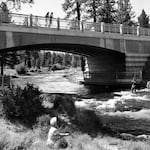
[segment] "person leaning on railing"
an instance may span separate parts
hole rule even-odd
[[[47,28],[48,25],[49,13],[48,11],[45,16],[45,25]]]
[[[53,18],[53,12],[51,12],[49,19],[49,27],[51,27]]]

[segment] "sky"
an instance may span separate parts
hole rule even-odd
[[[62,9],[62,2],[63,4],[64,0],[34,0],[35,2],[34,4],[30,6],[29,4],[22,4],[21,10],[19,11],[17,11],[17,13],[26,14],[31,14],[41,16],[46,16],[44,15],[48,12],[52,12],[54,13],[54,17],[56,18],[58,17],[62,18],[66,15],[65,14]],[[131,4],[133,8],[132,10],[135,12],[136,17],[138,17],[141,13],[143,8],[148,16],[149,14],[150,16],[150,0],[130,0]]]

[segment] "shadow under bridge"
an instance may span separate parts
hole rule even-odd
[[[82,44],[78,44],[58,43],[44,44],[46,43],[42,44],[28,45],[13,47],[3,49],[2,48],[0,52],[3,53],[11,51],[26,50],[48,50],[66,52],[80,55],[85,56],[84,65],[84,70],[83,68],[84,74],[84,80],[85,84],[107,85],[117,84],[116,83],[116,73],[125,71],[125,54],[120,52],[104,48],[100,47],[87,45]]]

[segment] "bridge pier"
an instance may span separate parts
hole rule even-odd
[[[125,56],[122,54],[117,53],[115,54],[102,54],[98,56],[94,57],[87,57],[87,63],[84,74],[85,84],[91,84],[95,85],[97,84],[106,86],[109,85],[115,85],[116,83],[116,72],[121,72],[125,71]],[[88,70],[87,68],[88,65]]]

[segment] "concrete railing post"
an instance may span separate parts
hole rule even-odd
[[[104,33],[105,32],[105,28],[104,30],[105,26],[104,28],[105,24],[104,22],[101,22],[101,32]]]
[[[58,16],[57,21],[57,29],[60,30],[60,18]]]
[[[30,27],[34,26],[33,25],[33,21],[32,18],[33,18],[32,14],[30,14]]]
[[[120,24],[120,34],[123,34],[123,24]]]
[[[140,26],[137,26],[137,36],[140,36]]]

